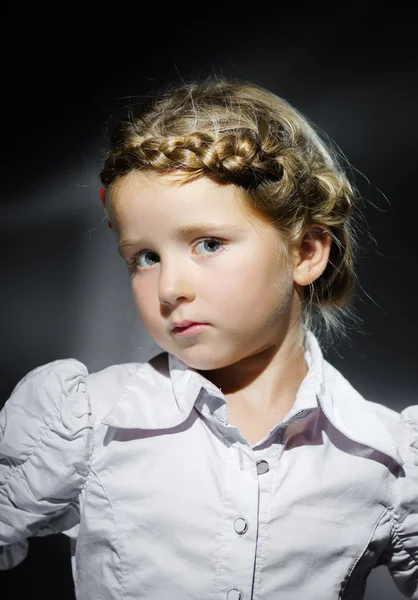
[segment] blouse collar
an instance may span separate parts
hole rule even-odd
[[[176,427],[185,421],[195,407],[208,416],[227,424],[227,399],[219,388],[195,370],[190,368],[176,356],[168,353],[168,373],[164,374],[157,370],[149,363],[139,363],[117,401],[100,423],[120,428],[163,429]],[[392,457],[398,464],[403,465],[394,439],[374,413],[369,403],[352,386],[337,369],[325,360],[318,342],[312,331],[305,330],[305,359],[308,367],[308,371],[299,388],[295,402],[287,416],[283,425],[320,407],[329,421],[344,435],[354,441],[378,450]]]

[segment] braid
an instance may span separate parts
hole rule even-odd
[[[112,151],[106,161],[104,171],[107,175],[102,182],[109,185],[115,174],[122,175],[134,169],[146,169],[166,173],[179,169],[194,174],[195,178],[205,175],[221,182],[233,183],[249,188],[255,187],[263,180],[279,181],[283,175],[283,168],[280,161],[262,148],[261,142],[257,134],[247,128],[224,133],[216,139],[210,134],[195,131],[182,136],[156,137],[147,137],[143,139],[134,139]]]

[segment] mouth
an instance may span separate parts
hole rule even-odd
[[[172,334],[180,336],[197,335],[210,326],[210,324],[206,323],[192,323],[184,327],[176,327],[172,330]]]

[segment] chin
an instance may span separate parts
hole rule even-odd
[[[185,349],[174,349],[171,353],[180,359],[190,368],[200,371],[210,371],[220,369],[235,363],[240,358],[234,358],[228,353],[224,352],[223,355],[214,357],[214,352],[212,348],[195,345]]]

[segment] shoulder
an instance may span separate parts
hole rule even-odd
[[[93,413],[93,420],[99,427],[99,422],[104,418],[121,397],[124,392],[131,386],[135,385],[135,389],[140,392],[142,388],[145,394],[160,388],[162,384],[162,379],[169,380],[168,356],[167,352],[162,352],[146,362],[134,362],[117,364],[111,365],[88,375],[86,382]]]
[[[340,410],[344,408],[344,414],[352,413],[359,421],[363,415],[366,420],[368,415],[373,414],[374,422],[379,424],[389,434],[396,446],[400,457],[416,480],[416,494],[418,499],[418,404],[412,404],[403,409],[397,410],[379,402],[368,400],[332,365],[324,360],[327,384],[331,390],[333,398]]]
[[[0,426],[4,427],[7,414],[11,411],[26,413],[35,421],[45,419],[46,414],[52,415],[61,409],[69,398],[73,405],[83,404],[88,405],[88,400],[86,396],[86,381],[89,373],[86,365],[74,358],[66,359],[59,359],[39,366],[31,370],[21,378],[13,389],[9,398],[6,402],[2,413],[3,421]]]
[[[327,361],[324,360],[324,370],[327,383],[334,393],[334,397],[341,402],[349,401],[359,408],[363,407],[367,412],[371,412],[389,432],[401,446],[404,441],[405,435],[411,433],[418,423],[418,404],[413,404],[403,409],[397,410],[377,401],[373,401],[368,399],[356,389],[353,385],[337,368]]]
[[[401,421],[401,416],[400,412],[381,403],[367,399],[334,365],[324,360],[324,371],[327,384],[333,393],[333,396],[340,404],[349,402],[358,410],[364,409],[367,413],[371,413],[396,437],[401,429],[400,425]]]
[[[403,471],[395,482],[393,504],[391,508],[391,543],[388,549],[389,563],[389,569],[400,590],[408,597],[417,597],[413,595],[418,591],[418,404],[408,406],[397,414],[397,418],[393,417],[396,422],[396,428],[391,424],[392,430],[395,432],[399,454],[404,462]]]
[[[167,357],[162,356],[147,363],[130,363],[110,366],[95,373],[89,373],[86,364],[74,358],[59,359],[39,366],[26,373],[15,386],[0,412],[0,514],[6,518],[0,519],[0,570],[18,565],[25,558],[28,548],[26,539],[30,536],[64,532],[71,537],[77,534],[79,519],[78,497],[87,484],[93,467],[95,448],[100,450],[102,441],[97,426],[96,418],[118,399],[122,390],[128,387],[132,376],[140,390],[157,381],[154,372],[164,372]],[[141,377],[144,369],[149,369],[149,376]]]
[[[352,438],[393,457],[399,465],[414,459],[411,444],[418,418],[418,405],[412,405],[402,410],[397,410],[382,403],[370,400],[357,390],[338,369],[324,360],[325,398],[325,405],[334,421],[347,431]]]
[[[5,520],[0,519],[0,539],[6,544],[13,544],[8,552],[0,557],[0,571],[3,564],[14,565],[22,561],[27,550],[27,545],[19,540],[23,540],[41,530],[53,533],[71,528],[77,521],[75,502],[88,477],[93,449],[93,440],[90,403],[86,388],[87,368],[82,362],[71,358],[52,361],[29,371],[16,385],[0,412],[0,514],[5,515]],[[54,524],[50,531],[47,524],[53,520]]]
[[[48,437],[55,440],[58,446],[74,441],[70,451],[75,450],[81,440],[80,450],[83,455],[89,447],[88,432],[90,425],[90,405],[86,387],[88,372],[86,365],[74,358],[56,360],[34,368],[22,377],[13,389],[0,414],[0,441],[3,453],[17,444],[23,455],[42,446],[42,442]],[[84,431],[83,435],[79,436],[80,429]]]

